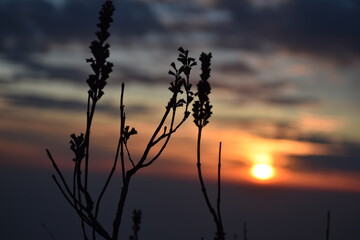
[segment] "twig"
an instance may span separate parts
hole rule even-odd
[[[217,203],[217,214],[221,231],[223,231],[223,227],[221,215],[221,154],[222,144],[220,141],[219,145],[218,162],[218,182],[217,187],[218,185]]]
[[[327,223],[326,227],[327,225],[326,230],[326,240],[329,240],[330,238],[330,217],[331,217],[330,215],[331,213],[329,209],[327,212]]]
[[[249,239],[247,237],[247,224],[248,223],[244,222],[244,233],[243,231],[244,235],[244,240],[245,240]]]
[[[120,147],[122,143],[123,137],[123,128],[125,120],[124,114],[123,111],[124,106],[123,103],[124,87],[125,87],[123,82],[122,84],[120,102],[120,134],[116,152],[112,168],[102,189],[98,198],[96,205],[95,214],[95,218],[97,218],[101,201],[105,192],[107,189],[111,179],[116,169],[117,164],[119,155],[120,153]],[[121,158],[121,162],[123,175],[124,177],[124,160],[125,159]]]

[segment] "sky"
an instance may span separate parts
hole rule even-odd
[[[330,209],[334,216],[333,237],[359,238],[360,200],[360,83],[360,2],[352,0],[166,0],[115,1],[116,10],[109,40],[111,57],[114,67],[103,97],[99,103],[92,132],[91,159],[90,167],[93,175],[94,192],[109,170],[115,153],[119,129],[119,98],[121,82],[125,83],[125,108],[128,124],[137,129],[138,134],[131,139],[129,145],[134,157],[139,157],[161,117],[170,95],[168,88],[172,77],[168,74],[170,63],[176,60],[180,46],[190,50],[190,55],[198,59],[201,52],[213,52],[211,76],[213,115],[204,130],[202,146],[205,178],[212,190],[216,175],[218,144],[222,141],[222,177],[224,188],[224,217],[227,221],[229,238],[236,233],[241,237],[243,221],[249,222],[249,235],[256,239],[318,239],[324,236],[326,211]],[[23,239],[26,232],[34,239],[51,239],[51,233],[58,239],[77,239],[80,235],[80,225],[51,180],[52,167],[45,153],[45,148],[49,149],[64,172],[72,170],[72,157],[69,147],[70,134],[85,132],[87,88],[85,81],[91,70],[85,59],[90,57],[89,44],[93,40],[101,0],[0,0],[0,174],[2,194],[8,197],[0,199],[1,221],[7,239]],[[130,198],[128,217],[133,205],[149,212],[147,226],[144,218],[144,239],[182,239],[190,237],[183,232],[189,232],[194,239],[211,238],[212,220],[207,214],[196,178],[196,128],[190,118],[173,137],[162,157],[152,166],[141,171]],[[199,69],[194,69],[191,79],[194,87],[199,79]],[[255,165],[266,166],[265,173],[254,174]],[[14,228],[23,230],[14,235]],[[140,201],[145,196],[151,200]],[[170,215],[178,217],[169,221]],[[35,215],[37,219],[28,218]]]

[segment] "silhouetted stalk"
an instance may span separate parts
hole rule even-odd
[[[326,227],[327,225],[326,230],[326,240],[329,240],[330,238],[329,239],[330,235],[330,216],[331,218],[330,213],[331,215],[330,211],[330,209],[327,213],[327,223]]]
[[[124,94],[124,89],[125,87],[123,82],[122,85],[120,101],[120,137],[119,141],[120,145],[120,152],[121,166],[122,178],[124,182],[125,174],[125,168],[124,149],[124,135],[125,123],[126,117],[125,117],[123,100]],[[119,152],[117,148],[116,159],[116,160],[114,164],[114,171],[115,169],[117,160]]]
[[[123,99],[124,93],[124,89],[125,87],[123,82],[122,84],[120,100],[120,134],[118,142],[114,160],[112,168],[104,185],[101,191],[96,204],[95,217],[96,218],[98,217],[98,213],[101,201],[104,194],[107,189],[111,179],[116,169],[117,164],[121,146],[122,145],[123,137],[123,132],[125,121],[124,108]],[[124,180],[124,168],[125,170],[124,163],[124,159],[122,156],[121,160],[122,174]]]
[[[209,199],[202,175],[201,164],[201,143],[202,131],[205,126],[209,123],[209,119],[212,113],[211,111],[212,107],[208,96],[211,92],[211,87],[208,81],[210,75],[211,69],[210,69],[212,54],[201,53],[199,60],[201,61],[201,75],[200,73],[201,80],[198,82],[197,87],[198,91],[195,95],[199,98],[193,103],[193,112],[194,122],[198,129],[197,144],[197,169],[199,181],[201,186],[201,190],[207,206],[213,218],[214,222],[216,226],[216,233],[215,240],[225,240],[225,234],[223,228],[221,217],[220,207],[221,199],[221,184],[220,186],[221,178],[221,144],[220,142],[219,150],[218,167],[217,206],[216,210],[212,205]]]
[[[200,128],[198,129],[197,148],[197,164],[198,176],[201,187],[201,190],[207,206],[209,210],[213,217],[213,219],[217,227],[219,226],[219,223],[217,215],[214,208],[213,208],[208,196],[206,187],[205,186],[203,179],[201,165],[201,142],[202,128]]]
[[[122,217],[126,199],[127,197],[129,186],[132,174],[133,173],[128,173],[131,171],[128,171],[123,182],[123,186],[121,190],[120,198],[118,204],[116,213],[115,218],[113,222],[113,228],[112,239],[118,239],[120,224],[121,226]]]
[[[96,102],[97,101],[91,103],[91,105],[90,112],[87,112],[87,122],[85,136],[85,141],[86,145],[85,150],[86,148],[85,159],[85,176],[84,185],[86,192],[88,189],[88,179],[89,157],[90,139],[90,133],[92,122],[94,115],[96,107]],[[89,100],[90,98],[90,94],[88,98]],[[80,167],[79,168],[80,170]]]
[[[220,230],[222,233],[223,235],[223,227],[221,213],[221,154],[222,144],[220,141],[219,145],[218,162],[218,176],[217,189],[218,187],[217,196],[217,211],[219,223]]]
[[[123,184],[117,209],[114,221],[113,222],[113,239],[118,239],[119,229],[121,224],[123,212],[129,188],[130,182],[132,177],[136,172],[142,168],[150,166],[155,160],[159,157],[166,147],[169,141],[171,136],[183,123],[186,119],[188,115],[185,113],[183,118],[174,129],[174,124],[176,111],[176,107],[167,107],[165,112],[160,122],[149,141],[146,147],[142,156],[137,164],[127,171],[123,180]],[[166,139],[158,151],[152,159],[145,163],[152,148],[164,138]],[[163,127],[171,111],[172,111],[170,127],[169,132],[165,134],[166,130],[166,126],[164,129],[164,133],[159,136],[160,131]],[[170,101],[176,101],[177,97],[177,93],[174,94]]]
[[[248,223],[244,222],[244,232],[243,230],[244,236],[244,240],[245,240],[249,239],[247,237],[247,224]]]
[[[150,165],[148,164],[144,164],[145,161],[151,149],[154,145],[153,143],[160,130],[163,126],[168,115],[170,111],[168,108],[167,108],[165,113],[159,124],[146,147],[146,148],[140,160],[134,167],[127,171],[124,178],[123,179],[123,184],[118,204],[117,203],[117,208],[115,216],[113,223],[113,231],[112,238],[114,239],[118,239],[119,229],[121,224],[123,212],[128,192],[131,179],[131,178],[140,168]],[[151,164],[154,161],[150,161]]]
[[[220,194],[221,194],[220,187],[220,170],[221,162],[220,164],[221,158],[220,156],[221,152],[221,142],[220,145],[219,152],[218,173],[218,188],[217,207],[217,212],[212,205],[208,196],[206,187],[204,183],[202,174],[201,165],[201,141],[202,129],[200,126],[198,130],[197,147],[197,164],[198,176],[201,187],[201,190],[207,206],[212,216],[217,229],[216,236],[215,240],[224,240],[225,238],[221,217],[220,206],[221,199]]]
[[[92,230],[92,240],[96,239],[97,234],[107,240],[117,240],[119,237],[119,231],[125,204],[132,176],[139,170],[149,166],[160,157],[169,142],[171,137],[187,119],[190,114],[188,109],[193,99],[193,92],[191,91],[190,76],[192,67],[196,65],[195,59],[188,56],[189,51],[180,47],[178,60],[183,65],[178,69],[174,63],[170,63],[172,68],[168,73],[176,78],[170,84],[169,89],[172,93],[169,101],[165,108],[165,112],[150,139],[142,155],[138,161],[134,161],[131,156],[127,143],[130,137],[138,132],[125,124],[126,119],[125,115],[124,98],[124,83],[121,87],[120,104],[120,134],[112,167],[100,192],[95,203],[89,191],[89,180],[90,142],[91,130],[97,104],[104,93],[103,91],[113,67],[113,63],[106,61],[110,54],[109,49],[110,45],[106,41],[110,35],[108,30],[112,21],[112,15],[114,10],[113,1],[105,1],[99,14],[98,32],[96,32],[97,39],[91,42],[90,47],[93,57],[86,59],[93,71],[86,81],[89,87],[88,93],[86,115],[86,126],[85,133],[75,134],[71,134],[70,147],[74,154],[74,168],[72,178],[72,190],[69,186],[53,158],[48,150],[46,150],[60,181],[53,174],[53,179],[63,195],[79,216],[84,239],[88,240],[87,226]],[[116,170],[120,158],[122,181],[122,186],[113,222],[113,227],[111,235],[107,232],[98,220],[101,205],[103,197]],[[184,107],[183,116],[179,121],[175,121],[179,107]],[[204,117],[201,123],[202,127],[206,125],[208,117]],[[131,165],[125,164],[125,150]],[[149,155],[152,150],[156,152],[150,159]],[[137,232],[140,228],[136,228],[134,238],[137,239]],[[204,107],[208,110],[212,107],[208,105]],[[181,98],[182,94],[186,95],[185,99]],[[157,151],[153,150],[155,146],[158,146]],[[218,200],[220,206],[220,196]]]
[[[90,88],[88,92],[85,136],[82,132],[80,135],[71,134],[71,150],[75,153],[74,162],[74,169],[72,178],[73,182],[71,192],[68,185],[61,172],[57,166],[49,151],[47,150],[48,155],[60,179],[62,184],[53,176],[54,181],[64,196],[80,217],[84,239],[88,239],[85,224],[89,225],[93,231],[93,239],[95,239],[95,231],[106,239],[110,239],[107,233],[93,215],[93,201],[91,196],[88,191],[89,154],[90,138],[90,132],[96,108],[96,104],[103,94],[103,89],[105,85],[113,66],[107,59],[109,56],[109,44],[105,43],[109,36],[108,29],[112,20],[112,16],[114,9],[112,1],[105,1],[102,6],[99,16],[100,21],[97,25],[99,30],[96,34],[97,40],[93,41],[90,46],[93,58],[87,59],[94,73],[88,76],[87,82]],[[81,175],[84,167],[84,176]]]
[[[81,178],[80,162],[76,164],[80,165],[78,167],[77,181],[78,187],[77,186],[78,194],[78,199],[81,204],[82,203],[81,190],[82,189]],[[88,239],[85,228],[84,220],[85,219],[81,218],[81,227],[83,232],[84,238],[86,240]],[[82,205],[82,204],[79,205],[79,210],[82,215],[84,209]]]

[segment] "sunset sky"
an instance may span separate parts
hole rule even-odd
[[[172,79],[168,72],[171,62],[176,60],[180,46],[190,50],[190,55],[198,59],[201,52],[212,52],[211,98],[213,115],[203,134],[203,163],[206,180],[212,184],[216,176],[218,145],[222,141],[223,183],[230,193],[224,195],[232,198],[224,208],[239,214],[238,230],[230,216],[229,239],[234,231],[240,235],[242,222],[252,219],[254,239],[306,239],[322,239],[322,215],[329,209],[339,212],[337,236],[360,238],[360,106],[360,2],[353,0],[126,0],[114,1],[116,9],[109,42],[114,70],[105,89],[105,94],[99,103],[92,132],[91,159],[90,167],[96,180],[109,171],[115,153],[119,129],[119,98],[121,82],[125,83],[125,108],[128,125],[137,129],[138,135],[131,138],[129,145],[135,159],[140,155],[161,117],[170,96],[169,84]],[[43,149],[48,148],[64,171],[71,170],[73,162],[69,146],[70,134],[85,132],[87,85],[85,81],[91,70],[85,59],[91,57],[88,47],[93,39],[101,0],[0,0],[0,130],[0,188],[9,198],[0,203],[0,209],[8,213],[15,211],[19,219],[26,214],[27,209],[10,210],[4,206],[8,204],[22,205],[19,199],[28,195],[15,189],[33,186],[38,200],[47,198],[45,191],[52,191],[51,202],[71,213],[69,219],[75,218],[51,181],[51,165]],[[154,165],[141,171],[140,179],[157,182],[163,179],[189,189],[196,185],[196,128],[191,118],[172,138],[168,148]],[[258,216],[278,216],[278,224],[287,223],[296,225],[294,216],[281,210],[280,203],[289,197],[288,211],[299,211],[302,202],[306,213],[298,213],[303,222],[320,215],[319,230],[309,229],[308,235],[293,235],[269,229],[268,223]],[[48,223],[45,228],[31,232],[34,239],[41,232],[46,240],[47,229],[57,234],[57,226]],[[0,227],[5,222],[6,230],[19,226],[1,213]],[[194,87],[199,79],[199,69],[195,68],[191,80]],[[271,196],[265,207],[255,208],[264,196]],[[200,239],[204,230],[193,228],[194,239]],[[148,228],[148,235],[165,239],[166,233],[155,235]],[[264,172],[254,173],[254,167],[260,164]],[[23,239],[10,234],[11,230],[7,230],[8,239]],[[199,195],[193,206],[204,204]],[[270,233],[254,233],[261,228]],[[30,204],[39,205],[39,201],[28,200]],[[69,233],[61,236],[69,239],[73,236]],[[74,229],[81,230],[76,220]],[[205,219],[211,221],[204,208]],[[31,172],[40,174],[33,179]],[[41,181],[43,187],[34,187]],[[200,188],[190,191],[200,193]],[[134,190],[140,196],[142,191]],[[183,195],[178,202],[183,202]]]

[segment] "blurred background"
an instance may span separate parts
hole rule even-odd
[[[351,0],[144,0],[115,1],[116,10],[109,40],[114,70],[105,89],[105,94],[99,103],[92,132],[91,159],[94,193],[105,180],[115,153],[119,129],[119,103],[121,82],[125,83],[125,108],[128,125],[137,129],[138,134],[131,139],[129,145],[135,159],[139,156],[160,119],[170,96],[168,86],[172,79],[168,72],[171,62],[176,61],[179,46],[190,50],[190,55],[198,59],[201,52],[212,52],[211,100],[213,107],[213,116],[203,135],[203,164],[206,179],[212,192],[215,178],[219,140],[223,143],[223,216],[229,240],[236,234],[242,240],[243,222],[248,222],[249,239],[320,239],[325,236],[326,210],[333,210],[332,232],[334,239],[359,239],[360,201],[360,81],[360,2]],[[95,37],[97,18],[102,1],[88,0],[0,0],[0,7],[0,229],[5,239],[71,239],[78,239],[81,235],[79,222],[51,179],[52,167],[45,153],[45,148],[50,149],[54,157],[64,171],[71,171],[73,162],[69,146],[70,134],[84,132],[86,123],[87,77],[91,70],[85,59],[91,57],[88,46]],[[202,198],[196,178],[196,128],[191,119],[175,134],[161,158],[152,166],[138,173],[130,194],[125,218],[130,220],[132,207],[141,208],[144,214],[143,228],[141,233],[143,239],[210,239],[215,230]],[[117,198],[120,181],[114,183],[108,197],[109,203],[103,211],[105,221],[111,221],[113,208],[110,203]],[[194,87],[199,79],[198,68],[193,70],[192,79]],[[123,225],[124,237],[128,236],[131,227],[129,222]],[[259,165],[266,166],[268,170],[258,173],[253,168]]]

